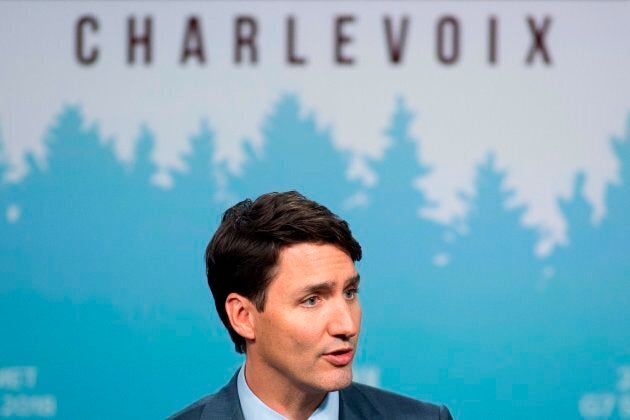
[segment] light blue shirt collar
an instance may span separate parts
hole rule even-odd
[[[239,372],[237,380],[237,389],[241,407],[243,414],[245,420],[285,420],[285,417],[276,412],[259,399],[251,390],[248,385],[245,378],[245,365],[243,365]],[[310,420],[338,420],[339,416],[339,392],[335,391],[328,393],[322,402],[308,419]]]

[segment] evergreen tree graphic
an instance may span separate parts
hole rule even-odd
[[[630,244],[630,223],[627,222],[630,213],[630,115],[626,122],[626,131],[623,138],[612,138],[612,147],[619,161],[620,169],[618,182],[608,186],[606,194],[607,200],[607,214],[601,226],[603,236],[608,239],[609,249],[606,255],[612,272],[623,273],[626,280],[625,285],[627,291],[630,269],[630,259],[627,252]]]
[[[212,132],[207,123],[203,122],[197,134],[191,138],[189,152],[183,156],[185,170],[172,173],[174,187],[165,193],[167,201],[164,206],[162,217],[168,218],[157,231],[165,234],[171,246],[168,250],[173,266],[164,272],[171,276],[176,272],[180,281],[174,282],[170,279],[173,297],[178,296],[181,300],[178,305],[188,305],[192,302],[196,302],[200,305],[195,309],[202,313],[207,311],[207,299],[199,300],[199,296],[209,297],[209,290],[206,284],[204,252],[209,240],[219,223],[222,213],[227,206],[221,201],[219,195],[224,188],[218,184],[224,170],[222,166],[213,165],[215,151]]]
[[[368,283],[373,279],[377,283],[366,287],[362,297],[366,303],[384,307],[391,306],[392,311],[386,310],[372,315],[373,323],[391,326],[394,314],[398,314],[395,320],[412,326],[428,314],[427,307],[436,303],[427,292],[434,286],[436,268],[431,261],[441,247],[443,227],[420,216],[420,211],[431,205],[424,192],[417,188],[417,181],[430,173],[430,169],[419,157],[420,146],[418,141],[410,136],[409,127],[415,117],[408,109],[402,99],[398,99],[390,124],[384,132],[391,142],[382,160],[372,164],[378,176],[377,184],[367,191],[367,204],[352,210],[349,216],[351,225],[362,242],[365,256],[361,266]]]
[[[263,150],[256,151],[247,143],[246,148],[246,162],[242,170],[242,175],[230,178],[229,189],[239,200],[248,197],[253,199],[263,193],[274,191],[297,190],[308,197],[332,208],[339,209],[343,203],[356,189],[346,176],[348,157],[333,147],[330,132],[318,130],[313,117],[300,118],[298,101],[295,96],[289,95],[281,99],[263,127],[264,141]]]
[[[444,290],[451,294],[451,300],[456,305],[453,309],[457,319],[451,319],[452,324],[462,336],[485,334],[495,337],[508,337],[515,334],[514,325],[519,325],[519,332],[536,330],[539,320],[536,315],[541,304],[536,288],[541,275],[542,263],[534,254],[534,248],[538,238],[536,229],[523,226],[522,221],[526,206],[510,206],[514,192],[504,187],[506,171],[497,169],[494,154],[489,154],[483,163],[478,166],[475,181],[475,191],[473,195],[461,194],[468,206],[468,213],[465,222],[465,232],[459,234],[450,246],[451,263],[444,269]]]
[[[552,381],[540,382],[541,375],[545,376],[545,357],[541,350],[544,346],[539,329],[546,320],[542,295],[536,286],[539,282],[543,263],[533,252],[538,238],[536,229],[523,226],[522,219],[527,207],[512,205],[513,191],[505,187],[506,171],[498,168],[493,154],[489,153],[476,169],[473,194],[461,194],[468,207],[468,212],[447,248],[449,263],[442,268],[435,280],[440,286],[434,298],[441,304],[432,313],[433,340],[426,343],[431,349],[425,362],[430,366],[449,366],[443,371],[434,372],[432,378],[438,377],[443,399],[454,394],[458,400],[454,403],[462,417],[480,419],[490,417],[528,419],[540,415],[538,404],[547,397]],[[563,413],[562,403],[557,403],[557,412]],[[493,400],[491,407],[482,401]],[[572,413],[574,403],[569,402]]]
[[[143,126],[137,139],[134,146],[134,158],[130,168],[127,184],[133,185],[133,189],[142,190],[146,189],[152,177],[158,172],[158,168],[152,158],[155,147],[155,141],[154,136],[148,127]]]
[[[15,187],[15,198],[21,209],[20,222],[15,224],[17,231],[13,238],[20,253],[21,263],[12,277],[22,287],[30,287],[56,295],[72,292],[75,297],[85,297],[85,291],[101,288],[115,278],[112,271],[113,261],[124,238],[111,231],[111,221],[123,220],[124,206],[118,199],[118,191],[124,183],[124,172],[116,160],[110,144],[102,144],[95,128],[84,128],[82,117],[77,107],[66,107],[44,141],[47,148],[47,162],[44,166],[29,155],[28,160],[28,176]]]
[[[628,298],[630,290],[630,259],[628,250],[630,250],[630,224],[628,220],[630,213],[630,115],[626,121],[625,133],[623,138],[613,138],[612,143],[613,149],[618,158],[620,167],[619,176],[619,182],[608,186],[606,195],[608,212],[601,226],[601,239],[597,250],[605,278],[610,280],[602,286],[603,291],[599,308],[602,314],[606,314],[608,318],[606,331],[610,331],[611,340],[620,341],[627,349],[630,344],[630,337],[624,333],[630,313],[630,307]]]
[[[586,176],[582,171],[575,176],[573,192],[570,199],[559,198],[558,203],[567,225],[567,236],[575,243],[587,243],[593,241],[596,230],[592,221],[593,211],[592,206],[586,199],[584,193],[584,189],[586,181]],[[568,248],[565,246],[557,250],[555,254],[560,255]],[[582,255],[582,257],[587,257],[587,255]],[[575,248],[573,252],[578,251]]]
[[[588,179],[583,173],[576,174],[572,196],[558,200],[559,206],[567,222],[568,243],[556,249],[549,262],[555,271],[547,292],[548,309],[545,314],[552,321],[546,325],[545,333],[552,338],[548,366],[553,366],[553,370],[546,370],[554,377],[563,378],[562,392],[559,396],[561,400],[578,401],[586,392],[607,389],[615,382],[614,373],[619,365],[627,364],[627,350],[630,343],[626,326],[630,311],[627,297],[630,290],[630,264],[627,251],[630,245],[628,222],[630,207],[630,121],[629,117],[624,138],[613,138],[610,144],[619,161],[618,181],[607,187],[605,196],[606,214],[599,224],[593,224],[593,209],[585,194],[585,186]],[[577,408],[573,406],[573,416],[578,416]],[[621,413],[615,409],[613,418]]]
[[[608,186],[606,192],[606,215],[599,225],[594,225],[592,221],[592,207],[585,197],[584,186],[587,180],[583,173],[576,176],[573,194],[569,199],[559,199],[559,205],[567,221],[568,244],[556,250],[552,258],[556,273],[552,289],[555,300],[558,320],[565,326],[561,331],[571,343],[585,339],[584,331],[597,331],[608,338],[606,344],[615,347],[630,344],[624,328],[630,312],[627,297],[630,287],[630,259],[627,254],[630,247],[630,228],[628,222],[630,211],[630,130],[630,117],[626,127],[625,138],[613,138],[611,144],[619,162],[619,172],[618,181]]]
[[[444,366],[444,341],[428,332],[433,316],[443,311],[438,292],[440,268],[434,265],[433,258],[442,247],[443,227],[420,216],[420,211],[432,205],[418,185],[418,180],[430,174],[430,167],[422,160],[421,142],[410,135],[410,127],[415,117],[401,97],[396,103],[388,126],[383,130],[390,142],[381,160],[371,163],[378,177],[376,184],[364,192],[367,197],[365,205],[352,208],[349,212],[348,220],[364,251],[364,259],[357,265],[362,277],[360,298],[365,310],[362,326],[362,335],[365,341],[356,362],[381,367],[380,378],[382,386],[424,399],[443,400],[444,396],[434,385],[437,373],[432,367]],[[400,365],[402,360],[405,368],[393,368]],[[417,350],[422,348],[421,357]]]
[[[219,182],[224,175],[224,166],[213,165],[213,160],[215,156],[215,150],[213,142],[214,135],[206,123],[202,123],[198,134],[191,139],[189,152],[182,157],[186,168],[183,172],[173,172],[174,187],[170,194],[173,205],[177,206],[175,210],[182,219],[190,223],[189,230],[191,234],[202,235],[206,242],[210,236],[211,230],[214,230],[220,221],[220,216],[225,204],[220,201],[218,195],[221,189]],[[195,202],[194,207],[189,204]]]

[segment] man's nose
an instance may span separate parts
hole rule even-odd
[[[350,302],[344,299],[340,299],[335,301],[333,309],[330,314],[329,325],[329,331],[330,335],[342,338],[349,338],[355,336],[359,333],[360,326],[361,310],[360,305],[358,301]]]

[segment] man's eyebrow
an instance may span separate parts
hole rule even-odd
[[[323,281],[325,282],[318,283],[311,285],[305,287],[299,290],[298,294],[303,295],[311,294],[319,292],[326,292],[334,289],[335,285],[335,281]],[[360,275],[358,274],[349,278],[345,281],[344,288],[348,287],[350,285],[358,285],[360,281]]]
[[[332,290],[334,287],[334,281],[326,281],[324,282],[318,283],[306,286],[298,291],[298,295],[305,295]]]
[[[349,278],[345,283],[345,287],[349,286],[350,285],[358,286],[360,282],[360,274],[357,273],[356,275]]]

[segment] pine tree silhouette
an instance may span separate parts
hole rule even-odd
[[[313,117],[301,118],[299,114],[299,105],[296,96],[284,96],[279,102],[263,129],[265,143],[262,151],[256,152],[247,144],[246,149],[247,158],[241,176],[230,178],[229,189],[240,199],[247,197],[254,198],[263,193],[274,191],[297,190],[308,197],[338,210],[344,202],[354,191],[353,183],[346,179],[347,160],[343,153],[333,148],[330,133],[317,130]]]
[[[608,186],[607,192],[607,207],[608,213],[601,226],[601,234],[603,238],[600,242],[600,253],[605,249],[605,255],[600,258],[604,278],[610,279],[607,283],[602,285],[605,292],[602,295],[600,304],[602,309],[601,313],[606,313],[608,318],[606,331],[610,331],[611,336],[625,344],[626,348],[630,343],[630,338],[625,333],[627,320],[630,315],[630,308],[627,297],[630,291],[630,260],[628,253],[630,246],[630,115],[626,121],[626,131],[623,138],[613,138],[612,143],[613,149],[620,163],[619,182]]]
[[[209,291],[205,279],[205,269],[204,252],[210,238],[218,225],[225,206],[219,199],[218,195],[221,189],[218,183],[222,168],[213,166],[215,151],[213,141],[213,134],[207,124],[203,123],[200,127],[199,133],[192,138],[190,150],[183,158],[186,169],[182,172],[173,173],[174,187],[166,192],[168,202],[164,208],[164,217],[169,218],[162,228],[169,237],[170,245],[169,250],[172,255],[170,259],[180,278],[178,289],[173,291],[173,297],[178,296],[182,299],[181,303],[190,305],[190,301],[199,303],[198,311],[207,311],[207,299],[199,300],[199,296],[209,297]]]
[[[566,326],[561,333],[573,341],[587,338],[583,331],[597,331],[608,337],[609,344],[614,347],[622,343],[629,344],[624,326],[630,312],[626,297],[630,289],[630,261],[627,250],[630,249],[630,230],[628,219],[630,212],[630,122],[629,117],[624,139],[613,138],[611,144],[620,164],[619,181],[609,186],[606,191],[606,215],[598,226],[592,224],[592,207],[583,194],[586,178],[582,173],[576,176],[573,196],[568,200],[559,199],[559,204],[567,222],[569,244],[556,250],[552,258],[557,274],[553,286],[554,297],[559,313],[558,318]]]
[[[124,183],[124,172],[114,156],[111,144],[102,144],[95,128],[86,129],[78,107],[66,107],[45,139],[48,153],[45,169],[31,157],[28,158],[29,169],[27,177],[16,188],[16,200],[20,203],[22,214],[18,226],[21,232],[15,239],[24,259],[21,268],[25,284],[54,294],[71,292],[76,297],[85,297],[95,290],[102,291],[115,277],[113,263],[117,255],[118,244],[123,240],[112,227],[124,215],[124,206],[120,203],[118,192]]]
[[[448,375],[441,375],[446,387],[444,394],[463,396],[462,416],[473,418],[503,417],[528,419],[538,412],[539,398],[545,398],[548,386],[539,384],[545,359],[538,353],[539,326],[545,321],[544,304],[536,287],[541,275],[542,261],[535,256],[534,249],[537,239],[537,230],[521,224],[526,207],[510,204],[515,192],[505,188],[506,171],[498,169],[493,154],[488,154],[485,160],[477,166],[473,194],[461,194],[468,206],[464,232],[458,232],[448,248],[449,264],[442,268],[436,281],[440,284],[438,299],[441,304],[439,316],[434,316],[436,330],[441,333],[436,340],[435,350],[428,355],[440,366],[448,365]],[[494,400],[491,408],[480,401]],[[435,353],[442,351],[448,357]]]
[[[166,228],[170,219],[164,216],[162,211],[151,211],[151,209],[160,209],[165,208],[168,201],[164,190],[151,185],[151,179],[158,169],[152,158],[155,142],[153,135],[147,127],[142,127],[134,146],[134,160],[127,169],[125,184],[119,191],[120,201],[124,203],[125,209],[124,219],[119,221],[119,229],[125,229],[127,237],[125,247],[129,257],[126,261],[131,265],[137,261],[156,262],[163,261],[159,246],[150,245],[166,238],[159,238],[159,232]],[[133,267],[127,267],[126,270],[134,271]]]
[[[630,259],[627,252],[630,244],[630,223],[627,222],[630,210],[630,115],[626,122],[626,130],[624,138],[612,138],[612,147],[620,163],[619,182],[608,186],[606,193],[607,201],[607,214],[601,226],[603,236],[608,239],[609,247],[606,260],[613,263],[611,267],[611,273],[630,273]]]
[[[110,232],[114,231],[121,236],[118,248],[117,270],[124,283],[124,289],[131,300],[137,302],[133,306],[141,302],[145,308],[151,308],[163,303],[166,296],[175,296],[182,291],[171,279],[174,270],[173,257],[176,253],[166,245],[183,238],[176,231],[178,221],[169,210],[170,200],[166,191],[151,184],[151,180],[158,170],[152,158],[155,145],[154,137],[149,128],[143,125],[134,145],[134,158],[132,163],[126,167],[123,183],[117,191],[117,200],[122,207],[120,217],[111,228]]]
[[[200,128],[200,133],[191,139],[191,149],[183,158],[186,167],[185,172],[177,172],[173,174],[174,187],[171,193],[174,205],[178,205],[177,212],[181,215],[186,215],[186,219],[190,224],[190,231],[197,235],[202,234],[204,238],[208,239],[210,230],[216,227],[220,220],[220,212],[223,207],[218,198],[218,194],[220,190],[219,181],[223,167],[214,168],[213,161],[215,153],[213,141],[214,136],[207,124],[203,123]],[[190,206],[191,200],[195,202],[196,206]]]
[[[559,206],[564,216],[567,223],[567,236],[570,237],[572,242],[584,243],[589,242],[593,239],[595,228],[592,221],[593,211],[591,204],[586,199],[584,193],[584,188],[586,181],[586,176],[582,171],[575,176],[573,193],[571,199],[565,199],[561,198],[558,200]]]
[[[504,188],[506,172],[496,169],[494,156],[490,153],[484,162],[478,166],[475,181],[475,193],[471,196],[461,194],[469,208],[466,224],[467,232],[456,239],[450,249],[451,262],[444,272],[448,282],[446,287],[454,293],[452,302],[457,302],[457,319],[452,320],[462,335],[488,334],[497,337],[514,333],[513,326],[536,328],[532,311],[540,305],[535,287],[541,276],[542,262],[533,254],[538,232],[534,229],[523,226],[522,221],[526,206],[509,207],[509,202],[515,193]]]
[[[435,269],[432,260],[442,243],[441,236],[443,229],[440,225],[420,217],[420,210],[431,205],[423,192],[416,187],[417,180],[429,174],[431,169],[418,158],[419,142],[410,136],[409,127],[414,118],[402,99],[398,99],[390,125],[385,131],[390,140],[390,145],[381,161],[372,164],[379,177],[376,185],[367,192],[369,198],[366,206],[358,207],[351,212],[349,219],[362,241],[365,257],[361,266],[367,279],[378,279],[379,284],[366,287],[362,297],[368,304],[391,305],[394,310],[380,312],[382,320],[373,315],[374,322],[389,326],[393,322],[402,322],[413,325],[428,314],[427,307],[437,303],[428,292],[434,287]],[[396,320],[392,319],[392,313],[399,313]],[[385,283],[389,287],[378,287]]]
[[[567,223],[567,235],[570,243],[558,247],[550,259],[555,271],[555,275],[551,282],[550,298],[556,313],[554,317],[558,327],[558,333],[564,335],[573,335],[574,339],[584,337],[583,330],[580,326],[585,320],[591,318],[592,311],[588,309],[592,303],[593,292],[592,287],[601,281],[597,273],[601,268],[599,252],[593,248],[598,246],[599,229],[594,226],[592,221],[593,211],[592,207],[585,197],[584,192],[586,177],[584,173],[578,173],[575,178],[572,196],[568,199],[559,198],[558,203]]]
[[[145,126],[143,126],[134,147],[134,160],[131,166],[129,183],[130,182],[137,186],[137,188],[146,188],[155,173],[159,170],[152,158],[155,146],[154,134]]]
[[[397,99],[389,124],[383,132],[389,139],[389,145],[380,161],[370,162],[378,177],[376,184],[364,192],[368,199],[365,205],[352,208],[348,213],[348,220],[364,251],[364,259],[357,265],[362,277],[360,299],[366,309],[362,329],[365,339],[364,354],[359,355],[356,362],[384,367],[381,373],[382,385],[407,394],[425,398],[438,398],[436,387],[427,385],[433,383],[436,372],[431,367],[444,365],[438,359],[446,354],[439,343],[427,332],[434,317],[442,312],[437,279],[438,268],[431,261],[441,248],[443,227],[420,216],[420,211],[432,205],[416,182],[430,173],[430,168],[423,161],[421,154],[421,143],[410,135],[410,127],[415,117],[402,99]],[[394,368],[404,360],[404,368]],[[420,357],[417,349],[423,349]]]

